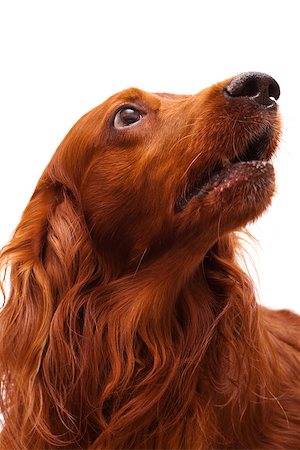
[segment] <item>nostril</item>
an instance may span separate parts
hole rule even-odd
[[[239,91],[240,91],[238,95],[241,96],[246,96],[253,97],[259,94],[259,87],[256,79],[255,78],[251,78],[246,81],[248,82],[239,85]],[[235,93],[231,95],[236,96],[237,92],[236,90]]]
[[[269,106],[273,106],[275,102],[279,97],[280,93],[280,89],[278,84],[275,79],[268,75],[263,73],[257,72],[247,72],[239,75],[231,80],[231,81],[225,90],[229,96],[234,97],[247,97],[251,98],[261,105]]]

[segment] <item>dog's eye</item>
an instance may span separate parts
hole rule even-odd
[[[114,118],[114,127],[116,128],[120,128],[127,127],[134,124],[139,121],[142,117],[142,114],[136,109],[128,107],[124,107],[117,112]]]

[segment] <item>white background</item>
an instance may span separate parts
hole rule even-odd
[[[251,269],[257,284],[261,303],[276,308],[290,308],[300,313],[299,270],[300,239],[299,234],[299,166],[300,162],[299,133],[300,81],[299,58],[299,2],[291,0],[281,1],[271,0],[210,0],[206,2],[189,0],[128,1],[52,0],[2,1],[0,8],[1,76],[0,186],[1,200],[0,245],[4,244],[16,225],[42,171],[65,134],[80,116],[115,92],[132,85],[150,91],[163,91],[179,93],[194,93],[215,82],[245,71],[255,70],[270,73],[280,84],[282,94],[279,101],[284,123],[283,137],[276,161],[278,191],[271,208],[250,230],[259,241],[251,252],[258,275]]]

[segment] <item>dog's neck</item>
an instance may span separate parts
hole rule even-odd
[[[116,404],[126,404],[129,390],[133,399],[143,387],[143,398],[147,399],[145,406],[145,422],[154,415],[153,392],[163,416],[157,420],[165,421],[167,409],[172,408],[170,423],[175,419],[179,431],[181,421],[189,411],[195,421],[203,421],[203,415],[211,416],[210,425],[232,431],[230,423],[240,424],[240,431],[235,429],[234,434],[243,433],[243,424],[248,420],[247,429],[251,429],[251,419],[254,409],[259,411],[259,399],[265,397],[269,388],[256,367],[255,361],[266,358],[267,350],[260,325],[259,312],[255,299],[251,282],[235,262],[234,248],[236,243],[233,236],[228,235],[216,243],[205,255],[192,275],[183,272],[186,261],[176,279],[171,277],[173,268],[170,260],[169,270],[155,271],[152,263],[150,271],[145,267],[133,274],[115,281],[102,297],[105,307],[103,317],[107,323],[102,325],[107,331],[104,344],[108,347],[108,353],[118,369],[117,373],[102,373],[112,392],[119,391]],[[107,405],[109,394],[102,404]],[[165,422],[166,433],[170,424]],[[118,349],[118,354],[111,350]],[[267,361],[262,362],[267,366]]]

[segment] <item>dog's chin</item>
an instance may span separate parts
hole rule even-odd
[[[256,160],[252,161],[244,161],[233,163],[216,172],[203,184],[185,204],[181,204],[177,214],[190,218],[190,225],[194,222],[193,218],[196,209],[200,214],[199,219],[213,228],[215,226],[218,233],[228,232],[243,226],[259,217],[266,209],[270,204],[275,188],[275,175],[273,165],[269,162],[265,160]]]
[[[272,197],[275,189],[275,175],[273,165],[266,161],[250,161],[232,164],[214,175],[201,189],[196,196],[196,200],[203,206],[203,208],[207,207],[220,214],[220,218],[224,221],[225,217],[230,221],[231,218],[233,223],[236,222],[236,226],[243,225],[261,215],[271,202]]]

